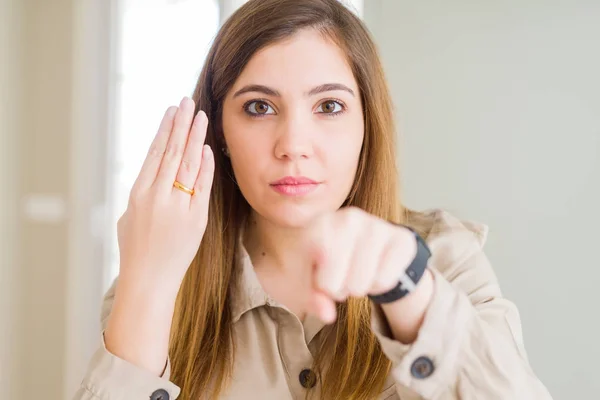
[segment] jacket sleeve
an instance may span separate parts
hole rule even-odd
[[[170,373],[170,364],[168,359],[163,374],[159,377],[146,370],[136,366],[111,354],[106,348],[104,341],[104,330],[112,308],[117,280],[113,284],[104,297],[101,313],[101,320],[102,332],[99,336],[99,345],[88,366],[87,372],[78,390],[72,400],[146,400],[151,399],[173,400],[177,398],[180,392],[179,387],[169,381]]]
[[[434,294],[415,343],[405,345],[393,339],[381,307],[372,305],[372,326],[385,354],[392,362],[392,375],[399,395],[407,395],[406,390],[427,399],[444,400],[487,399],[542,400],[551,399],[550,394],[533,372],[524,347],[519,313],[515,305],[503,297],[489,261],[482,249],[487,235],[487,226],[473,223],[462,223],[445,213],[436,225],[437,231],[432,233],[427,241],[432,251],[429,266],[434,276]]]

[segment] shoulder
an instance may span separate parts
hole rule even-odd
[[[446,210],[438,208],[434,208],[421,211],[411,210],[406,210],[406,222],[409,226],[413,227],[427,240],[437,239],[441,236],[447,240],[465,239],[466,238],[476,241],[482,248],[486,241],[489,229],[486,224],[473,220],[461,218],[456,214]]]
[[[488,236],[489,229],[486,224],[476,221],[460,217],[455,213],[442,209],[428,209],[423,211],[407,210],[406,215],[406,224],[414,228],[426,241],[432,252],[432,260],[437,268],[441,270],[447,269],[452,265],[460,264],[482,251]]]

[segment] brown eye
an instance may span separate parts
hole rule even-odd
[[[257,113],[264,114],[267,112],[269,107],[265,103],[257,102],[256,101],[254,108]]]
[[[249,103],[248,103],[246,107],[246,110],[249,114],[254,115],[262,115],[273,114],[273,110],[272,109],[266,102],[260,101],[253,101]]]
[[[321,113],[328,114],[335,114],[340,112],[344,110],[343,109],[340,103],[336,101],[332,100],[330,100],[323,102],[318,108],[322,110]]]

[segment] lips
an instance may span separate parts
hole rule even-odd
[[[297,177],[287,176],[271,183],[270,186],[277,192],[282,195],[289,196],[301,196],[306,195],[314,191],[320,186],[321,183],[306,177]]]
[[[301,177],[303,176],[297,177],[287,176],[271,183],[271,185],[301,185],[318,184],[318,182],[306,177]]]

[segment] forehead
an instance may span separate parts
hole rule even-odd
[[[265,47],[253,55],[234,85],[234,89],[249,84],[266,84],[282,92],[303,91],[325,83],[342,83],[348,86],[358,93],[358,89],[350,66],[343,50],[333,41],[314,29],[305,29],[284,40]]]

